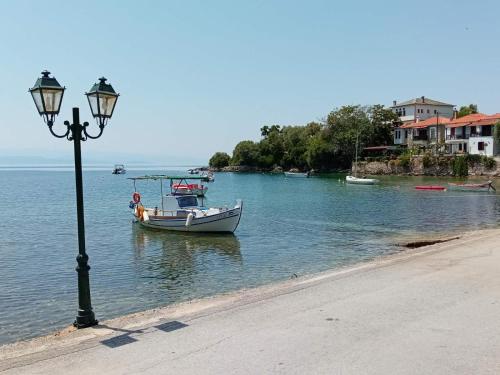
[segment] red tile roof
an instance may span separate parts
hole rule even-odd
[[[500,121],[500,112],[492,115],[487,115],[479,113],[477,114],[473,114],[465,116],[452,120],[446,127],[454,128],[458,127],[467,126],[490,125],[493,125]]]
[[[458,118],[452,120],[447,126],[452,128],[456,127],[467,126],[467,124],[484,119],[487,115],[480,113],[476,113],[478,114],[472,114],[468,115]]]
[[[409,123],[401,126],[399,127],[404,129],[411,128],[425,128],[430,126],[434,126],[438,124],[446,124],[450,123],[451,120],[445,117],[437,117],[437,116],[422,121]]]

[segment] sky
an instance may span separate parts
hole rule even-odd
[[[36,110],[28,91],[44,69],[49,70],[67,90],[54,128],[62,130],[63,120],[71,120],[71,107],[80,107],[81,119],[93,123],[84,93],[103,74],[120,95],[114,114],[100,139],[87,141],[83,146],[84,161],[109,163],[132,162],[173,165],[206,164],[213,153],[219,151],[231,153],[237,142],[248,139],[259,140],[262,125],[301,125],[324,118],[332,109],[349,104],[383,104],[389,107],[393,102],[423,96],[458,105],[476,103],[482,113],[500,112],[500,47],[499,1],[468,1],[322,1],[318,0],[190,1],[56,1],[0,0],[0,48],[1,54],[0,125],[2,132],[0,146],[0,165],[17,161],[72,161],[72,144],[52,137]]]

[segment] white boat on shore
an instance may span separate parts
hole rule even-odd
[[[144,207],[141,201],[141,197],[136,188],[136,180],[160,180],[160,185],[163,186],[163,180],[171,178],[168,176],[142,176],[144,177],[131,178],[134,182],[134,188],[133,201],[131,201],[129,206],[133,211],[133,215],[136,222],[145,227],[172,231],[193,232],[225,232],[234,233],[240,222],[243,206],[242,200],[237,200],[236,205],[231,208],[226,207],[212,208],[208,208],[199,203],[198,198],[194,195],[174,195],[170,194],[164,195],[162,193],[160,205],[153,208],[149,207]]]

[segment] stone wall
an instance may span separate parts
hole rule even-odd
[[[373,161],[369,162],[363,161],[358,162],[356,170],[358,175],[417,175],[440,176],[452,176],[453,173],[450,161],[451,157],[442,157],[434,158],[431,166],[424,169],[423,156],[415,156],[410,159],[408,167],[398,159],[386,161]],[[496,168],[489,170],[484,167],[481,163],[477,163],[469,167],[469,176],[485,176],[500,177],[500,157],[496,157]],[[354,171],[355,166],[353,162],[352,170]]]

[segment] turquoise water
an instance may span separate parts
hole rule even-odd
[[[500,221],[500,195],[485,193],[414,191],[413,186],[419,184],[444,184],[443,179],[383,177],[381,186],[356,186],[343,184],[340,175],[307,179],[288,179],[281,176],[262,174],[216,174],[216,183],[210,184],[206,204],[210,206],[233,205],[236,197],[244,200],[243,218],[235,235],[179,234],[142,229],[132,222],[128,206],[134,188],[126,177],[167,171],[129,171],[127,175],[111,175],[110,170],[88,170],[84,172],[87,250],[90,258],[92,300],[96,317],[102,320],[141,310],[289,278],[293,274],[302,275],[351,264],[400,250],[395,244],[423,232],[430,235],[496,226]],[[0,344],[47,333],[71,324],[77,310],[75,259],[77,252],[74,177],[70,169],[0,169],[0,297]],[[146,204],[157,205],[159,201],[159,182],[139,182],[138,187]]]

